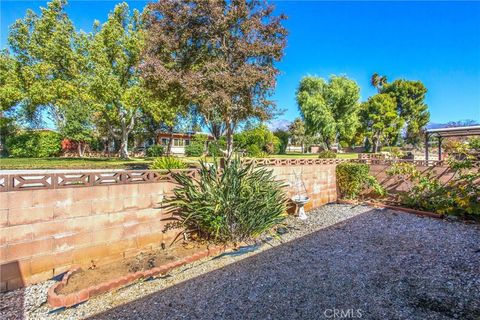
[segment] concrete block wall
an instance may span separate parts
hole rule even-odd
[[[170,182],[127,184],[55,189],[31,190],[0,192],[0,291],[10,290],[49,279],[68,270],[75,265],[88,268],[91,264],[99,265],[135,255],[143,250],[150,250],[160,247],[162,242],[168,245],[181,230],[171,230],[164,232],[166,221],[161,221],[169,217],[166,209],[161,207],[162,200],[171,195],[175,185]],[[289,197],[295,194],[294,185],[295,173],[302,173],[302,178],[311,201],[306,205],[306,211],[337,200],[335,173],[335,164],[321,165],[272,166],[275,176],[286,183]]]
[[[66,271],[74,265],[88,267],[93,263],[99,265],[137,254],[140,250],[151,249],[160,246],[162,242],[169,243],[179,230],[163,232],[166,222],[162,220],[168,217],[165,209],[161,208],[162,201],[174,189],[174,184],[169,182],[133,184],[72,188],[0,192],[0,291],[9,290],[48,279]]]
[[[310,200],[305,206],[306,211],[319,207],[327,203],[335,202],[337,198],[336,176],[335,172],[336,164],[331,164],[327,165],[307,165],[303,166],[299,165],[277,166],[268,167],[273,169],[275,176],[286,184],[287,184],[287,194],[289,198],[295,195],[297,191],[295,186],[296,182],[296,175],[301,177],[301,179],[305,185],[306,192]]]

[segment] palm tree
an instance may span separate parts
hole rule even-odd
[[[385,76],[381,76],[377,73],[374,73],[371,77],[370,84],[374,87],[380,92],[381,88],[387,84],[387,77]]]

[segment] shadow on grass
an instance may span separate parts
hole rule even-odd
[[[471,266],[472,259],[479,259],[473,252],[464,262],[454,255],[459,250],[466,250],[455,232],[444,232],[441,243],[437,237],[425,237],[425,230],[443,229],[446,222],[383,210],[372,210],[363,214],[295,240],[185,281],[94,316],[90,319],[176,319],[180,318],[213,319],[329,319],[337,309],[344,314],[361,316],[366,319],[412,318],[446,318],[456,315],[464,319],[474,319],[480,316],[480,291],[472,293],[465,289],[465,279],[478,278],[478,270]],[[461,230],[479,241],[478,229]],[[445,301],[443,308],[437,308],[438,303],[426,305],[425,301],[441,301]],[[455,264],[459,269],[451,273],[445,265]],[[451,228],[463,228],[461,223]],[[457,295],[451,294],[452,289]]]

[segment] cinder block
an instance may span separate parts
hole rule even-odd
[[[53,219],[53,207],[32,207],[28,208],[15,208],[9,209],[8,220],[9,218],[9,225],[16,225],[25,224],[42,221],[48,221]]]
[[[92,203],[92,214],[106,214],[120,211],[124,210],[123,201],[123,199],[108,199],[106,200],[93,200]]]
[[[66,251],[72,250],[72,249],[84,246],[89,245],[93,242],[93,237],[92,232],[81,232],[83,233],[73,234],[58,235],[54,237],[54,242],[53,251],[57,252]]]
[[[59,219],[79,217],[91,215],[92,211],[92,200],[86,200],[84,201],[77,201],[70,205],[62,206],[56,206],[54,209],[54,215],[55,219]]]
[[[59,234],[65,233],[65,223],[62,221],[55,220],[51,221],[48,221],[35,223],[30,225],[32,229],[34,239],[40,239],[53,236]]]
[[[29,208],[33,206],[33,198],[34,200],[33,193],[35,191],[14,191],[10,192],[7,192],[8,198],[8,209],[25,208]]]
[[[40,255],[50,253],[52,252],[53,242],[53,238],[45,239],[20,243],[12,244],[8,245],[6,249],[6,259],[11,260],[20,260],[24,259],[29,258],[35,255]]]
[[[29,241],[33,239],[32,225],[20,225],[16,226],[13,226],[0,229],[0,245],[12,243],[19,242]]]

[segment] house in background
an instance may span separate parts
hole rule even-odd
[[[196,135],[203,135],[207,136],[207,143],[214,140],[213,136],[207,133],[199,132],[190,132],[186,133],[173,133],[173,136],[172,153],[176,155],[185,155],[185,147],[189,145]],[[170,137],[172,136],[172,134],[165,132],[159,132],[157,135],[157,144],[161,145],[165,148],[168,146]]]

